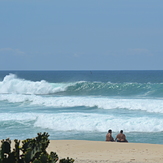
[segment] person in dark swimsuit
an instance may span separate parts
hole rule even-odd
[[[123,130],[121,130],[119,134],[116,136],[115,141],[120,142],[128,142],[126,138],[125,134],[123,134]]]

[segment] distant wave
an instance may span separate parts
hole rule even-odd
[[[93,95],[110,96],[136,96],[159,97],[163,97],[163,83],[116,83],[106,82],[108,83],[100,82],[88,82],[84,81],[86,82],[77,82],[76,84],[68,86],[65,93],[67,94],[78,95]]]
[[[17,76],[13,74],[9,74],[4,77],[3,81],[0,82],[0,93],[3,94],[24,94],[47,95],[52,94],[73,95],[79,96],[83,95],[85,96],[89,95],[110,96],[136,96],[155,97],[163,97],[163,83],[119,83],[103,82],[99,82],[93,81],[95,82],[82,81],[70,83],[50,83],[44,80],[38,81],[32,81],[18,78]]]

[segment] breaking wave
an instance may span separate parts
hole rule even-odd
[[[3,81],[0,82],[0,93],[3,94],[36,94],[45,95],[54,94],[75,95],[80,95],[78,96],[85,95],[83,96],[89,95],[110,96],[136,96],[159,97],[163,97],[163,83],[126,83],[122,83],[100,82],[95,82],[82,81],[70,83],[50,83],[44,80],[38,81],[32,81],[18,78],[17,76],[13,74],[9,74],[4,77]]]

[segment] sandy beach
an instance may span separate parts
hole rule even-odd
[[[48,152],[53,151],[57,153],[60,159],[61,158],[67,158],[67,157],[75,159],[75,163],[108,163],[106,162],[113,163],[162,163],[163,161],[163,145],[151,144],[128,143],[106,142],[96,141],[74,140],[51,140],[48,148]]]
[[[56,152],[60,159],[69,157],[74,159],[76,163],[163,163],[163,145],[155,144],[132,143],[123,143],[113,142],[97,141],[75,140],[50,140],[50,143],[47,149],[47,152],[50,153],[51,151]],[[14,143],[12,139],[12,148],[14,147]]]

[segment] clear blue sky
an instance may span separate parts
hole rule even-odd
[[[79,0],[0,0],[0,70],[163,70],[163,0]]]

